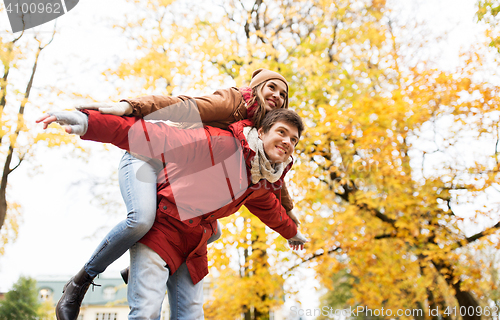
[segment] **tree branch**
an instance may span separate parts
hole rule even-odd
[[[337,247],[331,249],[326,252],[324,251],[320,253],[316,253],[298,263],[293,266],[283,273],[283,275],[289,274],[291,271],[303,264],[310,261],[315,259],[321,256],[327,255],[341,250],[341,247]]]
[[[393,233],[389,234],[384,234],[375,236],[374,239],[378,240],[381,239],[391,238],[395,238],[395,234]]]
[[[369,208],[366,204],[355,204],[359,207],[358,208],[369,211],[376,217],[385,222],[392,225],[394,228],[395,226],[396,220],[393,219],[388,217],[378,210],[373,208]]]
[[[467,244],[475,241],[491,234],[500,229],[500,221],[493,226],[489,228],[470,237],[466,238]],[[462,244],[459,245],[462,246]]]
[[[8,174],[12,173],[14,170],[18,168],[24,159],[24,156],[23,156],[19,158],[19,160],[18,164],[14,166],[14,167],[10,169]]]

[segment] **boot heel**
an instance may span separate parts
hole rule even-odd
[[[126,283],[124,284],[128,284],[129,272],[130,267],[128,267],[120,271],[121,276],[123,280]]]

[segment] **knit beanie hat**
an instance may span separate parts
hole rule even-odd
[[[276,72],[261,68],[254,71],[252,75],[252,78],[250,83],[250,87],[253,88],[259,85],[264,82],[272,79],[276,79],[280,80],[285,83],[287,92],[287,95],[284,104],[284,108],[288,108],[288,84],[285,78],[280,74]]]

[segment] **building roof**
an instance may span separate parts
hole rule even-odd
[[[127,305],[126,285],[121,278],[97,278],[93,281],[97,286],[90,286],[81,305],[83,306],[100,305]],[[50,298],[54,301],[58,301],[62,295],[62,293],[64,286],[68,280],[48,279],[37,279],[37,287],[41,300],[45,300]]]

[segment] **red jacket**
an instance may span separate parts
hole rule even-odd
[[[248,105],[252,97],[252,88],[248,87],[236,88],[232,88],[220,89],[211,94],[200,97],[179,96],[175,97],[169,96],[154,95],[122,100],[128,102],[133,108],[133,116],[137,116],[142,118],[149,117],[161,117],[161,119],[166,119],[177,122],[203,122],[204,125],[226,129],[231,124],[246,119],[251,119],[256,108],[256,101],[252,106]],[[284,184],[281,190],[281,202],[286,211],[291,211],[293,208],[293,202],[285,184]],[[196,112],[188,112],[185,105],[196,106]],[[142,160],[148,161],[150,159],[137,157]]]
[[[297,231],[296,225],[289,217],[281,205],[278,197],[284,176],[291,166],[286,168],[280,180],[274,183],[263,180],[252,186],[250,176],[250,162],[256,154],[249,147],[243,132],[243,127],[251,125],[251,121],[245,120],[233,124],[226,130],[207,126],[199,129],[188,130],[178,129],[161,122],[151,123],[135,117],[120,117],[102,114],[96,111],[84,110],[89,117],[89,124],[87,132],[81,139],[110,143],[128,151],[132,150],[145,156],[160,159],[167,164],[158,182],[158,207],[155,221],[151,230],[139,241],[158,253],[168,265],[172,274],[185,261],[194,284],[208,274],[207,251],[207,240],[215,231],[217,219],[236,213],[243,204],[264,223],[287,239],[296,235]]]

